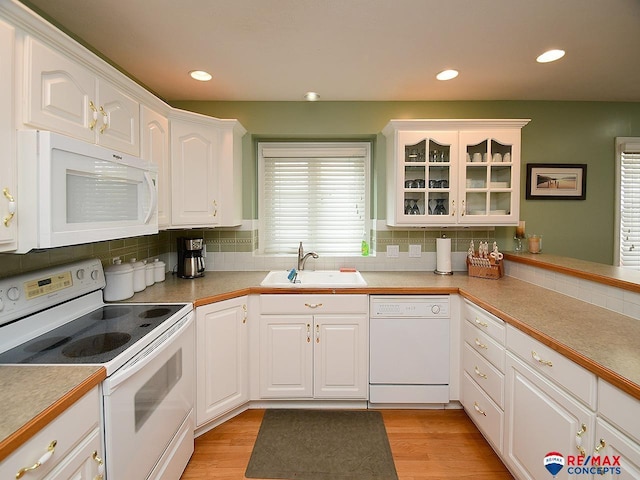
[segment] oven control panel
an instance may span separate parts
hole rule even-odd
[[[100,261],[96,259],[92,259],[26,273],[17,276],[0,279],[0,326],[12,321],[45,309],[84,294],[104,288],[105,284],[104,272]]]

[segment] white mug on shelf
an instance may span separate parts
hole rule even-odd
[[[472,161],[475,162],[481,162],[482,160],[482,154],[477,152],[473,154]]]

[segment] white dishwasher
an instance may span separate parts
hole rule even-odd
[[[374,404],[445,404],[449,402],[450,342],[450,303],[448,295],[404,295],[400,296],[370,296],[370,392],[369,403]]]

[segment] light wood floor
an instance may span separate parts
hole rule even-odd
[[[384,420],[399,480],[469,479],[480,480],[497,480],[513,478],[473,424],[462,410],[381,410]],[[180,480],[244,480],[244,475],[265,410],[249,410],[195,439],[195,453]]]

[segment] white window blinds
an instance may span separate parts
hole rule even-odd
[[[618,207],[618,249],[617,256],[619,260],[618,264],[623,267],[627,267],[640,270],[640,138],[618,138],[617,142],[618,160]]]
[[[259,143],[259,239],[260,251],[265,254],[287,254],[297,252],[299,242],[303,242],[306,251],[314,250],[321,255],[335,256],[360,254],[363,235],[367,230],[370,150],[369,143],[295,143]]]

